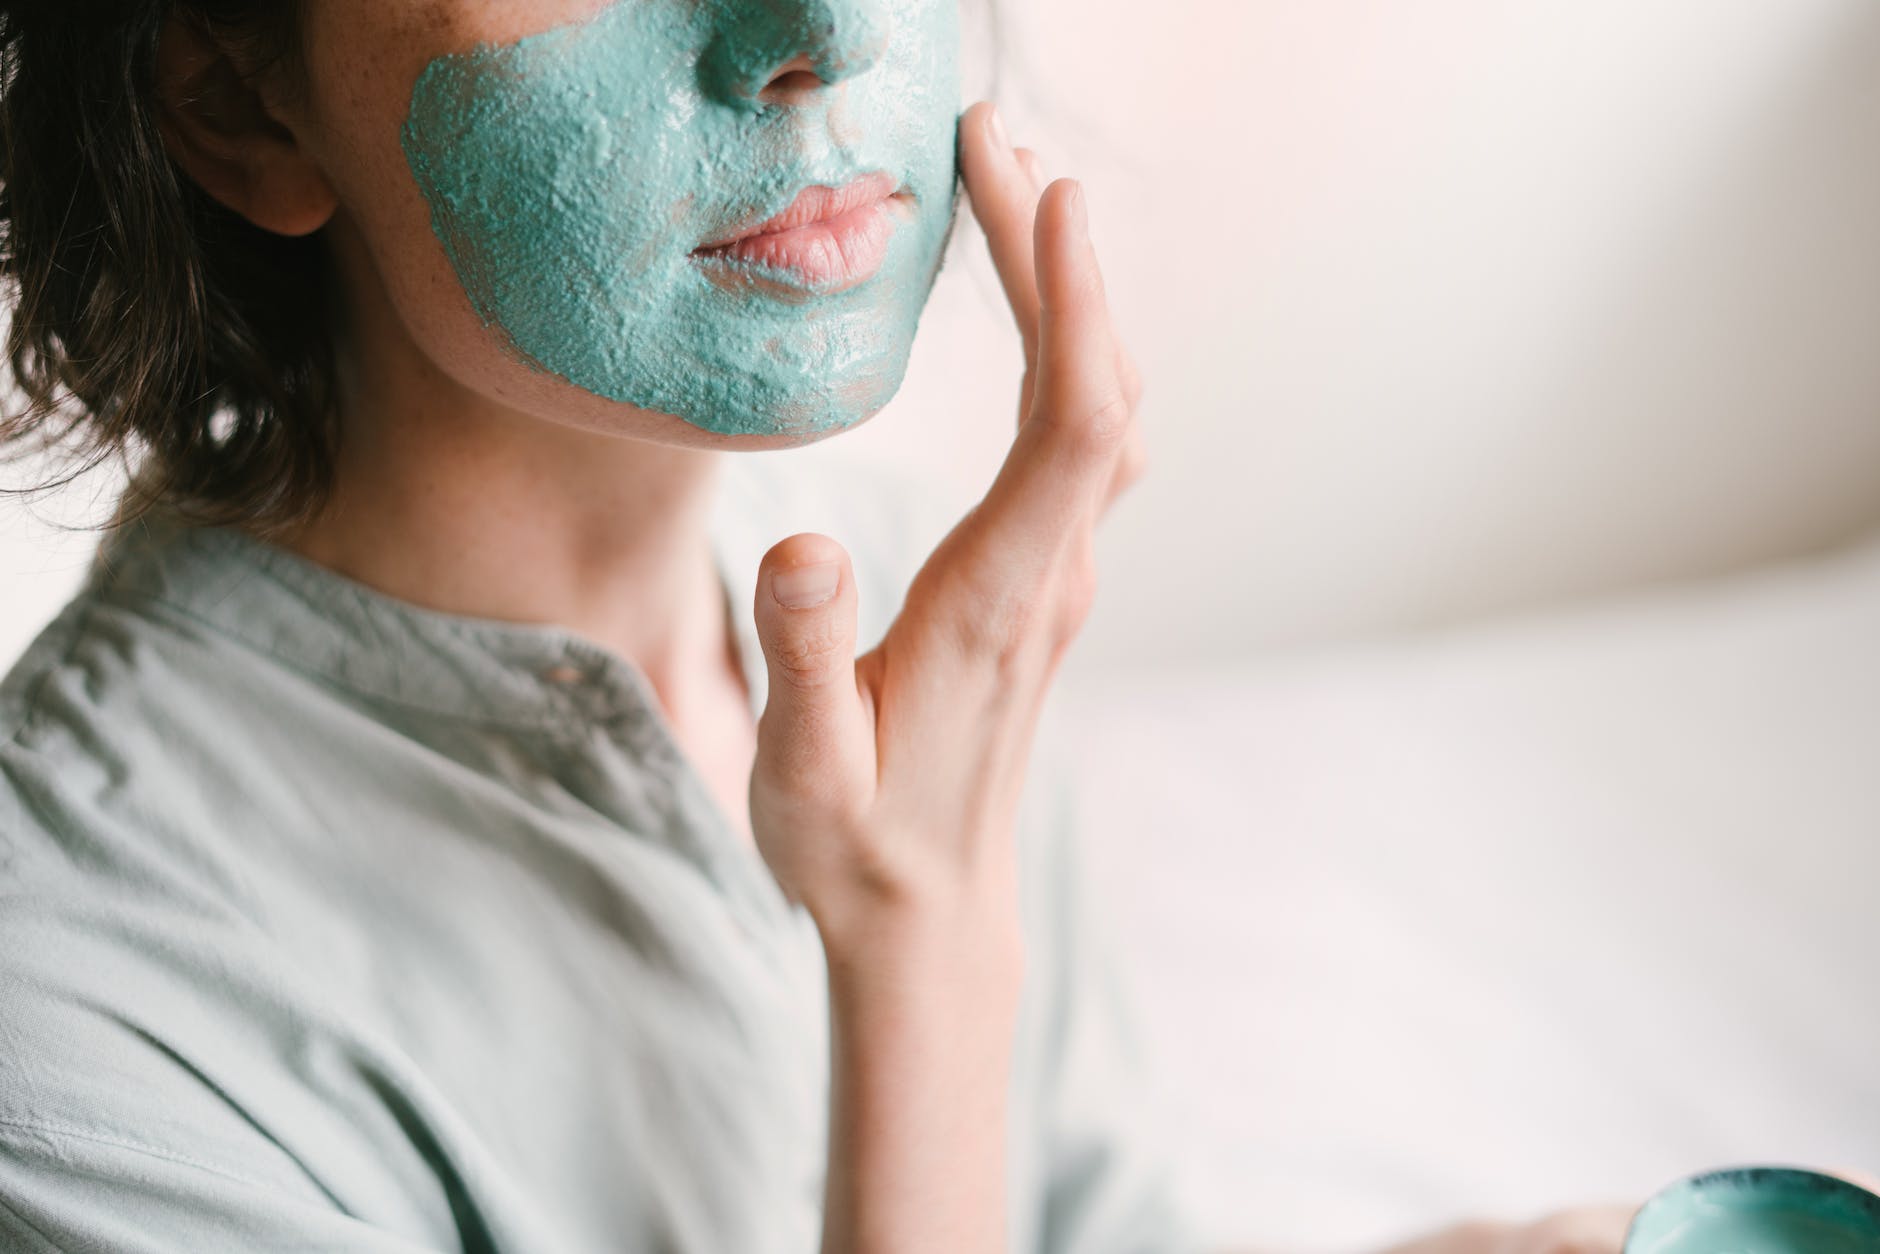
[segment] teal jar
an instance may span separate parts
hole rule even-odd
[[[1744,1166],[1709,1171],[1674,1182],[1650,1197],[1634,1216],[1627,1233],[1623,1254],[1880,1254],[1880,1196],[1840,1177],[1805,1169],[1775,1166]]]

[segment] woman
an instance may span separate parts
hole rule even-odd
[[[7,1074],[0,1086],[0,1228],[7,1249],[686,1250],[1190,1249],[1151,1141],[1139,1137],[1097,934],[1082,913],[1058,794],[1025,786],[1047,685],[1092,600],[1092,527],[1141,470],[1137,373],[1112,331],[1076,181],[1047,181],[982,102],[959,115],[957,0],[301,0],[122,0],[5,6],[5,273],[17,288],[11,362],[26,399],[7,435],[68,434],[97,454],[137,454],[133,486],[85,587],[15,665],[0,692],[0,964]],[[954,219],[957,167],[1002,278],[1026,352],[1016,440],[991,490],[921,565],[877,648],[857,658],[863,589],[898,590],[896,556],[857,507],[856,557],[826,535],[764,532],[773,502],[720,473],[721,454],[802,445],[863,422],[893,396]],[[1441,1248],[1472,1249],[1556,1229],[1458,1229]]]

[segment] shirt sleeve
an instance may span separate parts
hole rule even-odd
[[[14,1121],[0,1124],[0,1249],[28,1254],[70,1254],[75,1251],[109,1251],[113,1254],[173,1254],[180,1249],[209,1254],[261,1251],[357,1251],[361,1254],[435,1254],[435,1249],[350,1217],[329,1203],[216,1166],[95,1134]]]
[[[154,922],[171,917],[149,901],[106,904],[102,889],[85,896],[28,890],[0,875],[0,1177],[0,1251],[147,1254],[348,1250],[371,1254],[418,1254],[440,1248],[425,1238],[439,1230],[411,1212],[399,1231],[355,1214],[246,1111],[243,1099],[269,1078],[244,1066],[238,1031],[224,1031],[243,1011],[223,998],[218,967],[180,964],[177,956],[216,944],[207,921],[197,933]],[[6,830],[0,830],[0,858],[8,852]],[[5,808],[5,776],[0,773],[0,810]]]
[[[1051,982],[1040,1063],[1040,1171],[1044,1187],[1039,1246],[1041,1254],[1199,1254],[1202,1248],[1195,1224],[1179,1202],[1172,1168],[1177,1149],[1159,1099],[1132,989],[1120,962],[1110,918],[1081,849],[1081,808],[1073,774],[1048,716],[1039,733],[1039,782],[1044,786],[1049,819],[1039,867],[1049,957],[1043,968]]]

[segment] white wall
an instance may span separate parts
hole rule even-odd
[[[1117,315],[1147,374],[1151,473],[1105,522],[1103,596],[1076,656],[1087,667],[1221,656],[1439,621],[1756,563],[1880,528],[1880,25],[1873,0],[1160,0],[1007,0],[1016,80],[1004,97],[1019,140],[1042,150],[1051,173],[1084,177]],[[990,479],[1007,441],[1020,360],[980,238],[964,217],[902,396],[872,423],[821,448],[781,455],[813,471],[831,454],[912,463],[935,475],[960,511]],[[30,535],[14,504],[0,505],[0,653],[10,653],[77,577],[83,548]]]
[[[108,515],[123,478],[107,468],[62,490],[28,498],[0,495],[0,673],[4,673],[22,648],[78,585],[97,539],[83,527]],[[13,488],[42,479],[47,473],[37,460],[19,466],[0,468],[0,487]]]
[[[1026,0],[1017,14],[1041,103],[1017,119],[1018,142],[1041,146],[1054,172],[1083,175],[1119,316],[1147,374],[1152,473],[1106,524],[1105,593],[1078,652],[1090,664],[1201,657],[1444,620],[1757,562],[1831,543],[1880,524],[1880,7],[1867,0],[1341,0]],[[962,508],[1000,455],[1016,363],[990,281],[973,265],[948,293],[905,400],[852,439],[892,455],[946,458]]]

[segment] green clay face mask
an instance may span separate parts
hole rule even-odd
[[[957,211],[959,0],[619,0],[590,19],[501,46],[484,45],[432,61],[418,77],[401,137],[406,158],[431,210],[433,227],[475,310],[525,361],[596,395],[669,415],[722,435],[824,434],[856,423],[886,403],[901,385],[919,317],[938,271]],[[865,186],[898,193],[861,216],[867,223],[835,241],[817,235],[818,264],[784,265],[778,254],[699,253],[788,209],[805,188]],[[761,96],[783,65],[806,55],[820,84],[799,73],[775,79],[813,89]]]

